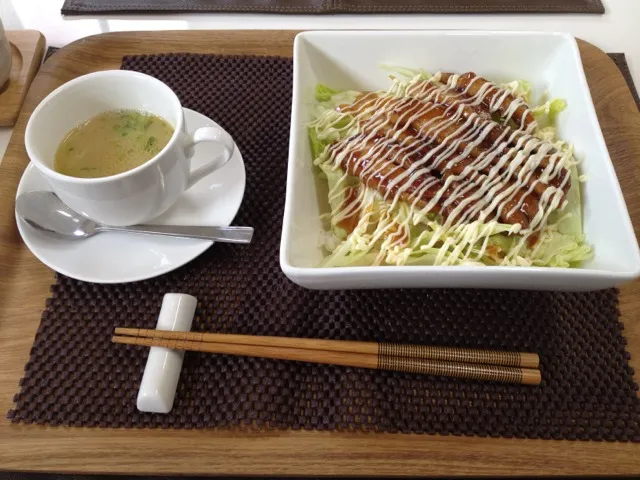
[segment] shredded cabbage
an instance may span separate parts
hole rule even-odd
[[[373,265],[512,265],[558,267],[576,267],[592,257],[592,249],[586,242],[582,229],[582,207],[578,169],[576,165],[571,166],[572,181],[565,208],[553,212],[534,243],[518,234],[519,225],[509,225],[496,222],[483,223],[478,221],[454,227],[444,227],[442,218],[432,213],[419,218],[405,202],[390,203],[379,192],[366,186],[357,178],[349,176],[328,162],[327,146],[357,132],[357,125],[353,117],[336,112],[337,105],[348,105],[354,103],[360,92],[335,90],[325,85],[318,84],[315,93],[317,108],[315,117],[308,127],[311,152],[320,177],[328,184],[328,213],[323,216],[327,227],[320,241],[327,254],[320,266],[326,267]],[[539,126],[534,135],[554,143],[554,147],[569,152],[571,147],[557,137],[555,122],[559,113],[567,107],[566,102],[560,98],[544,101],[532,110]],[[404,96],[407,88],[413,83],[431,78],[430,74],[424,70],[385,66],[393,83],[387,92],[397,96]],[[522,79],[501,85],[529,103],[531,95],[531,85]],[[347,194],[358,199],[359,212],[339,212]],[[344,222],[353,222],[354,217],[357,221],[352,230],[344,228]]]
[[[553,126],[558,115],[561,112],[567,107],[566,101],[564,99],[556,98],[557,99],[552,99],[532,109],[532,112],[538,124],[538,128],[547,128]]]
[[[499,85],[506,89],[516,96],[521,97],[528,103],[530,103],[531,97],[530,99],[532,87],[530,83],[524,80],[516,80],[509,83]]]

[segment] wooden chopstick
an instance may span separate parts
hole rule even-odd
[[[534,353],[500,351],[458,348],[370,342],[330,340],[268,336],[257,336],[191,332],[179,332],[147,329],[125,328],[120,327],[115,329],[115,334],[148,338],[199,342],[249,345],[270,347],[291,348],[337,352],[346,352],[397,357],[479,364],[529,368],[539,368],[539,356]]]
[[[152,347],[156,347],[232,355],[237,355],[338,365],[373,369],[399,371],[479,380],[531,385],[537,385],[542,381],[539,370],[524,368],[475,364],[402,357],[395,357],[386,355],[322,350],[312,350],[300,348],[206,342],[187,340],[177,340],[157,338],[115,335],[111,340],[115,343]]]

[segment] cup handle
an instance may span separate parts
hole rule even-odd
[[[224,150],[222,154],[218,155],[208,163],[190,172],[186,188],[189,189],[197,182],[207,175],[225,165],[232,158],[235,148],[234,142],[230,135],[218,127],[202,127],[197,129],[192,133],[187,134],[187,138],[185,144],[185,148],[188,158],[192,156],[194,146],[199,143],[208,141],[220,144]]]

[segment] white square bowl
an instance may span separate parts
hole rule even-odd
[[[289,279],[304,287],[316,289],[389,288],[412,287],[460,287],[547,290],[591,290],[610,287],[640,276],[640,253],[628,212],[597,119],[575,40],[570,34],[538,32],[438,31],[313,31],[299,34],[294,43],[293,97],[286,199],[280,255],[281,268]],[[569,106],[559,117],[558,127],[560,137],[574,145],[576,157],[581,159],[581,173],[587,174],[588,180],[583,186],[584,231],[595,252],[595,257],[581,268],[571,269],[534,267],[466,266],[381,266],[316,268],[324,255],[319,240],[323,228],[319,217],[327,208],[327,201],[314,172],[306,127],[311,117],[315,84],[322,83],[338,89],[366,90],[387,88],[390,84],[386,72],[379,68],[381,64],[420,68],[430,71],[473,71],[493,81],[529,80],[537,92],[547,89],[551,97],[562,97]]]

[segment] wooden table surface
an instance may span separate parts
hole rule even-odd
[[[32,85],[0,169],[0,383],[0,469],[59,472],[127,473],[156,474],[385,475],[602,475],[640,474],[640,444],[504,439],[403,434],[346,433],[303,431],[282,431],[244,432],[240,430],[160,430],[94,429],[11,425],[4,415],[10,408],[53,280],[53,272],[36,260],[21,241],[15,225],[14,201],[17,184],[28,161],[22,140],[28,116],[44,96],[59,85],[75,77],[93,71],[120,67],[122,55],[130,54],[175,52],[291,55],[295,31],[172,31],[111,33],[79,40],[55,53],[43,66]],[[637,163],[640,159],[640,114],[618,69],[602,51],[585,42],[580,42],[580,48],[599,119],[625,195],[637,234],[640,223],[640,188]],[[640,281],[621,288],[620,306],[633,367],[640,368]]]

